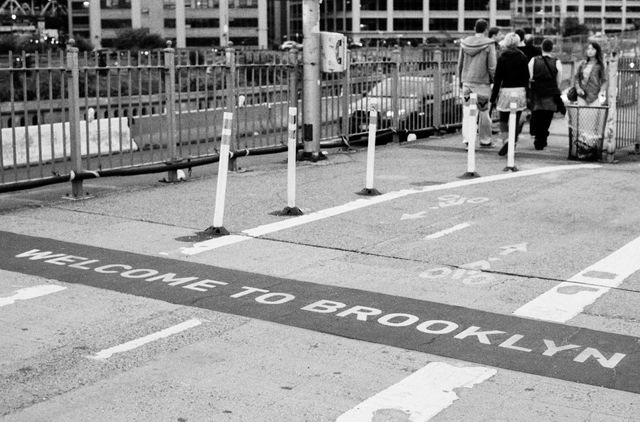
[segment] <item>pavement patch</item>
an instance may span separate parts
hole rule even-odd
[[[188,262],[132,253],[4,232],[0,232],[0,265],[2,269],[139,296],[302,328],[353,339],[387,345],[522,372],[625,391],[640,393],[640,338],[604,332],[402,297],[281,278]]]

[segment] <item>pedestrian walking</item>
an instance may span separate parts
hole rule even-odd
[[[562,77],[562,66],[561,62],[552,56],[553,43],[549,38],[542,41],[542,54],[532,59],[528,65],[531,82],[530,92],[532,103],[530,106],[532,111],[532,116],[531,123],[534,136],[534,146],[536,150],[543,150],[547,145],[547,140],[549,133],[549,128],[555,112],[560,111],[558,107],[558,100],[560,93],[559,87]]]
[[[603,59],[601,46],[596,42],[590,42],[585,51],[586,57],[578,66],[577,71],[573,78],[573,83],[578,95],[578,106],[586,106],[601,105],[600,97],[606,99],[606,94],[608,85],[606,69]]]
[[[525,55],[529,62],[533,58],[539,56],[542,52],[539,47],[534,46],[533,41],[534,43],[534,38],[532,34],[526,34],[525,33],[523,43],[525,44],[518,47]]]
[[[462,40],[458,61],[458,75],[462,92],[463,104],[469,106],[470,94],[477,93],[478,117],[478,138],[481,146],[491,147],[491,122],[489,104],[491,93],[491,84],[494,78],[497,59],[496,54],[495,41],[487,37],[488,24],[486,20],[480,19],[475,22],[475,34]],[[464,142],[469,143],[465,138]]]
[[[491,99],[491,109],[496,108],[499,114],[501,138],[503,143],[502,147],[499,152],[499,155],[507,155],[508,140],[510,107],[511,102],[516,102],[516,122],[519,122],[523,111],[527,108],[527,92],[529,84],[529,73],[527,57],[518,47],[520,39],[516,33],[510,33],[505,36],[503,42],[504,48],[499,58],[498,57]],[[516,143],[522,126],[516,123]]]
[[[498,57],[500,53],[502,48],[502,42],[504,38],[504,35],[500,29],[501,28],[495,27],[491,27],[488,31],[488,35],[487,33],[488,38],[493,40],[495,44],[496,52],[496,53]]]

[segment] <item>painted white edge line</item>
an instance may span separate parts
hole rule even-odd
[[[35,298],[47,295],[61,291],[67,288],[62,286],[56,285],[48,284],[46,285],[42,285],[24,288],[18,290],[11,296],[0,298],[0,307],[13,304],[17,301],[22,300],[26,300]]]
[[[452,233],[462,230],[471,226],[472,224],[468,222],[466,222],[454,226],[450,228],[434,233],[425,237],[425,240],[430,240],[440,238]]]
[[[427,421],[448,407],[459,398],[454,390],[460,388],[470,388],[492,377],[497,373],[496,369],[481,367],[458,367],[442,362],[432,362],[399,382],[369,398],[338,417],[335,422],[370,422],[376,420],[387,420]]]
[[[585,307],[593,303],[612,288],[617,287],[628,277],[640,269],[640,236],[603,259],[583,270],[566,281],[559,284],[516,310],[514,315],[542,320],[563,323],[568,321],[582,312]]]
[[[86,356],[89,358],[99,360],[107,359],[115,354],[128,351],[157,340],[168,337],[194,327],[201,325],[203,321],[196,319],[191,319],[176,325],[137,339],[103,350],[92,356]]]
[[[472,179],[451,182],[439,185],[426,186],[420,189],[408,189],[387,193],[377,196],[359,199],[334,207],[308,214],[260,226],[242,231],[240,235],[224,236],[193,244],[193,246],[180,248],[182,254],[190,256],[257,237],[338,215],[348,212],[411,195],[416,194],[450,189],[511,179],[567,170],[596,169],[603,166],[595,164],[580,164],[576,165],[567,165],[539,168],[512,173],[501,174]]]

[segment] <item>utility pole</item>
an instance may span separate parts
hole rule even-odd
[[[186,32],[185,9],[185,0],[176,0],[175,3],[176,30],[176,48],[186,48]]]
[[[68,39],[74,38],[73,37],[73,27],[72,6],[72,0],[67,0],[67,10],[68,30]]]
[[[325,158],[320,155],[321,96],[319,59],[320,61],[320,0],[303,0],[303,117],[303,150],[302,159],[314,161]]]
[[[223,49],[229,46],[229,0],[220,0],[219,5],[220,14],[219,18],[220,36],[220,45]]]

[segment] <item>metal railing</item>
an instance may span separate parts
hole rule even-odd
[[[287,140],[287,109],[292,104],[302,109],[301,75],[302,65],[298,52],[247,52],[230,49],[198,51],[166,49],[160,51],[79,53],[72,45],[66,53],[8,57],[8,65],[0,70],[0,99],[0,154],[3,160],[0,169],[0,192],[72,180],[73,196],[82,196],[82,180],[91,177],[167,171],[169,181],[175,180],[177,169],[217,161],[223,111],[235,110],[231,150],[236,156],[285,150]],[[345,73],[322,74],[321,136],[324,143],[345,144],[362,134],[362,114],[375,98],[381,112],[380,133],[405,136],[409,132],[435,130],[460,123],[460,106],[457,102],[457,84],[454,80],[456,55],[432,51],[410,54],[396,50],[365,60],[355,54]]]
[[[302,116],[302,65],[299,52],[250,52],[231,49],[194,51],[169,49],[157,51],[102,53],[81,53],[71,46],[67,53],[26,56],[9,55],[5,66],[0,68],[0,192],[72,180],[74,197],[82,194],[82,180],[93,177],[166,171],[169,182],[176,180],[176,170],[218,161],[223,111],[235,111],[231,145],[233,156],[285,151],[287,143],[287,112],[289,106],[296,106]],[[321,74],[321,136],[323,145],[347,145],[358,139],[365,140],[364,132],[368,130],[368,110],[374,104],[378,111],[378,129],[381,140],[404,140],[411,133],[425,134],[460,128],[462,118],[459,85],[456,75],[458,50],[407,49],[350,51],[345,73]],[[621,63],[619,96],[621,119],[625,126],[618,129],[620,146],[635,144],[638,138],[638,71]]]

